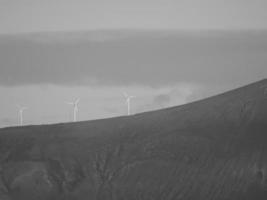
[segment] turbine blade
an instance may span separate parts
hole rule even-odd
[[[76,98],[75,104],[78,104],[80,100],[80,98],[78,98],[77,100]]]
[[[125,92],[123,92],[125,98],[128,98],[128,94]]]

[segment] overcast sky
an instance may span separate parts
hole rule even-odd
[[[105,0],[0,0],[0,127],[16,125],[18,121],[18,114],[17,103],[30,108],[24,112],[25,124],[34,124],[53,123],[70,121],[72,117],[72,108],[64,102],[72,101],[76,98],[81,98],[78,120],[85,120],[118,116],[126,114],[126,106],[123,94],[123,90],[138,97],[132,101],[132,112],[137,113],[186,103],[203,98],[265,78],[267,74],[267,22],[266,1],[260,0],[179,0],[115,0],[111,1]]]
[[[157,29],[239,29],[258,29],[267,28],[266,18],[267,20],[267,4],[266,0],[44,0],[0,0],[0,32],[4,33],[15,32],[23,32],[40,31],[85,29],[112,28],[143,28],[148,29],[152,28]]]

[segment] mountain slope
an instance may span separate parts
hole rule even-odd
[[[129,200],[174,200],[178,199],[187,200],[221,200],[267,199],[267,178],[265,172],[267,168],[267,148],[265,144],[267,140],[267,98],[264,94],[264,88],[267,84],[267,79],[217,96],[181,106],[131,116],[85,122],[39,126],[19,127],[0,129],[0,199],[28,200],[33,199],[70,200],[74,199]]]

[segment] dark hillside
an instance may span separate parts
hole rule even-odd
[[[264,88],[267,84],[267,79],[259,82],[216,96],[207,99],[181,106],[124,117],[76,123],[6,128],[0,130],[0,199],[15,200],[95,200],[221,200],[267,200],[267,98],[264,94]]]

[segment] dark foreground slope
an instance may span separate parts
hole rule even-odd
[[[42,126],[32,126],[20,128],[8,128],[0,130],[0,199],[27,200],[95,200],[238,200],[254,200],[267,199],[267,100],[264,96],[263,86],[267,84],[267,80],[264,80],[230,92],[197,102],[177,107],[132,116],[85,122]]]

